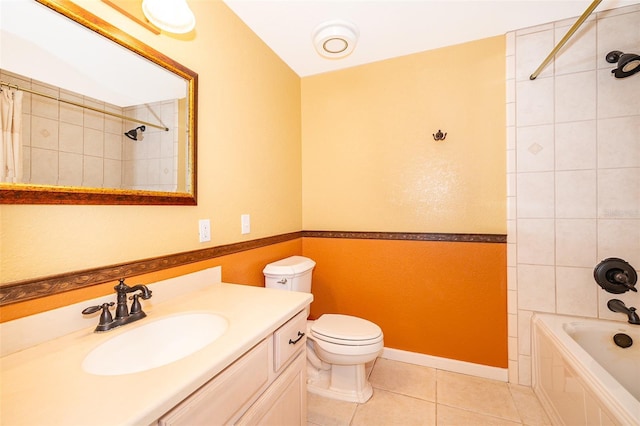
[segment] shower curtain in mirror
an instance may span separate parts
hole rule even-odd
[[[0,182],[8,182],[12,183],[19,182],[22,174],[22,151],[20,134],[21,130],[22,106],[22,100],[23,92],[10,89],[1,88],[0,93],[0,116],[1,120],[0,147]]]

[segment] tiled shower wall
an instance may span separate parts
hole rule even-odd
[[[171,130],[164,131],[147,126],[144,140],[132,141],[124,136],[124,132],[140,125],[112,116],[26,92],[23,96],[22,117],[23,171],[22,183],[67,186],[81,186],[101,188],[138,189],[161,191],[176,191],[178,169],[177,142],[178,108],[176,100],[123,108],[89,98],[0,69],[0,80],[25,88],[94,108],[151,122],[162,123]]]
[[[122,162],[123,124],[121,119],[26,92],[23,96],[22,132],[23,154],[23,183],[71,186],[82,186],[120,188],[122,183]],[[122,115],[122,109],[62,89],[2,70],[0,74],[4,81],[52,96]]]
[[[167,127],[168,131],[147,126],[142,140],[135,141],[125,138],[123,154],[123,187],[130,189],[135,189],[172,192],[177,190],[178,174],[178,138],[177,133],[179,116],[177,99],[124,108],[124,115],[152,123],[158,123]],[[136,128],[139,124],[131,122],[125,122],[125,130]]]
[[[510,382],[531,385],[531,369],[530,318],[535,311],[626,321],[626,316],[608,311],[605,303],[612,298],[619,298],[629,305],[640,308],[640,294],[630,292],[620,295],[609,294],[598,286],[593,277],[593,269],[603,258],[614,257],[625,259],[638,270],[640,266],[640,73],[624,79],[615,79],[610,72],[615,66],[605,61],[605,55],[613,50],[640,54],[640,4],[593,14],[533,82],[529,77],[577,19],[565,20],[507,34],[507,133],[509,374]]]

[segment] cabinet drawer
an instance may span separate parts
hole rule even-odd
[[[286,365],[290,359],[300,347],[306,346],[306,331],[307,321],[306,310],[303,310],[277,330],[274,334],[274,369],[276,372]]]
[[[158,421],[158,426],[181,425],[219,425],[228,423],[243,407],[253,402],[266,386],[269,380],[269,356],[270,346],[267,339],[263,341],[181,403]]]

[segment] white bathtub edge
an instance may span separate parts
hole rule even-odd
[[[385,347],[381,356],[383,358],[428,367],[489,379],[508,382],[508,369],[483,365],[423,354]]]
[[[628,407],[637,406],[638,402],[625,390],[619,390],[615,398],[607,385],[621,388],[617,381],[586,353],[582,347],[563,331],[559,337],[559,331],[553,329],[558,327],[558,323],[570,321],[588,322],[593,321],[612,322],[607,320],[593,319],[565,316],[554,314],[546,314],[534,313],[531,320],[532,328],[532,350],[537,351],[535,340],[536,328],[552,341],[558,351],[564,359],[570,362],[570,366],[576,371],[580,379],[591,393],[595,393],[600,400],[604,403],[609,414],[626,425],[640,425],[640,409],[638,416],[633,414]],[[539,395],[540,388],[536,391],[536,386],[538,381],[535,358],[535,353],[532,353],[532,366],[534,391]],[[605,380],[605,383],[597,379],[595,374],[585,366],[585,357],[590,360],[591,368],[597,370],[600,377]]]

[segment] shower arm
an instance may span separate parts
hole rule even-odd
[[[552,59],[556,54],[566,43],[569,39],[577,30],[582,24],[601,2],[603,0],[594,0],[591,4],[583,13],[560,41],[529,78],[530,80],[534,80],[541,72],[544,68]]]

